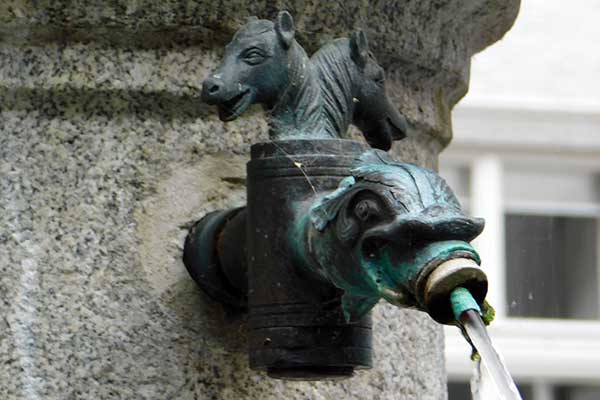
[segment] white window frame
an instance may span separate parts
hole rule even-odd
[[[549,386],[557,384],[600,384],[600,321],[521,318],[506,317],[506,310],[498,305],[505,304],[504,215],[509,212],[549,215],[582,216],[600,216],[600,203],[559,205],[548,202],[504,202],[502,183],[505,169],[507,165],[561,167],[589,173],[600,173],[600,113],[552,110],[516,110],[469,106],[456,108],[454,115],[454,138],[449,148],[442,153],[439,163],[455,167],[469,167],[471,176],[470,194],[467,203],[472,214],[486,218],[486,229],[475,245],[482,256],[483,264],[492,287],[487,299],[497,308],[497,317],[490,327],[492,337],[516,380],[531,382],[536,400],[551,400]],[[446,361],[449,380],[468,381],[472,373],[472,363],[469,358],[470,348],[455,327],[445,327],[446,339]]]

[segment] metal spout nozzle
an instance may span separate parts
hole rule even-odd
[[[423,291],[421,295],[421,300],[425,309],[434,320],[443,324],[452,324],[456,319],[451,302],[451,295],[455,289],[461,287],[469,291],[478,305],[482,304],[486,296],[488,283],[487,278],[484,272],[474,260],[467,258],[454,258],[443,262],[436,267],[428,276],[425,282]]]

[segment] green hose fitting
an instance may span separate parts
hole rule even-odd
[[[475,310],[481,315],[481,310],[479,306],[476,301],[468,290],[462,287],[458,287],[451,292],[450,299],[451,305],[456,321],[460,321],[460,317],[462,313],[468,310]]]

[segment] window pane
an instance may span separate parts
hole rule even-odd
[[[448,384],[448,400],[472,400],[471,392],[470,387],[470,383],[466,382],[450,381]],[[521,384],[517,383],[518,390],[521,394],[523,399],[531,399],[532,396],[531,387],[528,383]]]
[[[509,307],[509,315],[523,317],[571,318],[593,319],[598,318],[598,220],[593,218],[558,217],[523,215],[513,215],[506,216],[506,256],[507,278],[507,299]]]
[[[561,387],[557,388],[556,394],[556,400],[596,400],[600,399],[600,387],[596,387],[590,386],[587,387],[583,386],[575,386],[571,387]]]
[[[448,382],[448,400],[471,400],[471,393],[469,383],[465,382]]]

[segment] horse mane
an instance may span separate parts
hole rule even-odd
[[[351,69],[355,64],[350,55],[350,44],[348,38],[339,38],[327,44],[320,49],[310,58],[319,80],[319,84],[321,88],[321,95],[323,99],[323,106],[325,117],[325,125],[324,129],[331,135],[335,137],[343,137],[348,127],[352,121],[353,87],[353,70]]]
[[[290,57],[288,66],[289,70],[289,84],[280,98],[276,106],[269,112],[272,116],[270,120],[271,130],[281,133],[281,137],[288,137],[319,136],[323,135],[322,101],[320,85],[311,67],[310,61],[304,49],[294,40],[289,51]]]
[[[266,20],[253,20],[242,26],[239,30],[235,32],[232,41],[239,37],[252,37],[260,34],[274,29],[274,25],[273,22]]]

